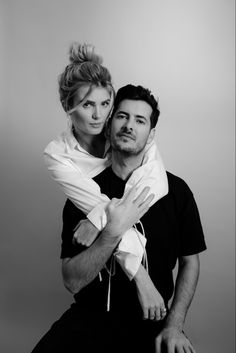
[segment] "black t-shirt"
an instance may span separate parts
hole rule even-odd
[[[184,181],[171,173],[167,172],[169,187],[169,193],[151,207],[141,220],[144,228],[147,241],[146,247],[148,262],[149,274],[154,284],[167,303],[173,293],[173,278],[172,271],[174,268],[178,257],[200,253],[206,249],[202,227],[197,206],[191,191]],[[128,312],[142,315],[141,309],[138,300],[136,287],[134,281],[130,281],[117,263],[115,274],[111,280],[111,311]],[[72,240],[75,227],[81,219],[85,219],[84,215],[71,201],[67,200],[63,212],[63,220],[62,243],[61,258],[72,257],[86,249],[83,245],[73,244]],[[88,285],[75,295],[75,299],[79,306],[103,311],[106,310],[108,286],[108,274],[105,269],[101,271],[103,281],[100,281],[98,276]],[[110,198],[114,197],[121,198],[124,192],[125,182],[113,173],[111,166],[94,178],[101,188],[101,192],[105,194]]]

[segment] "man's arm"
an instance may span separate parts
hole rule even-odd
[[[186,353],[194,353],[195,351],[190,342],[183,332],[183,328],[186,315],[194,295],[198,281],[200,264],[199,259],[199,254],[194,255],[179,257],[179,267],[175,287],[174,297],[168,314],[166,318],[165,324],[163,329],[156,339],[156,353],[161,353],[164,345],[167,353],[174,353],[178,351],[183,351]]]
[[[94,279],[103,266],[102,266],[109,258],[118,244],[116,240],[112,241],[112,235],[107,237],[107,241],[103,241],[104,233],[97,239],[101,239],[99,241],[95,241],[91,247],[90,243],[90,250],[79,257],[72,260],[69,258],[63,259],[63,275],[65,284],[68,289],[74,293],[78,292],[78,290]],[[136,285],[139,300],[143,313],[143,318],[157,321],[163,319],[166,314],[164,301],[162,297],[155,287],[150,277],[147,272],[141,264],[133,279]],[[87,219],[82,221],[81,219],[79,229],[80,235],[94,233],[94,225]],[[79,286],[77,288],[78,280],[78,274],[81,278]],[[77,269],[76,263],[80,268],[79,274],[76,273]],[[82,273],[81,269],[85,269],[85,273]],[[87,243],[82,245],[88,246]],[[75,272],[72,277],[73,270]],[[75,280],[71,280],[73,277]],[[70,279],[68,282],[67,278]]]
[[[120,236],[115,236],[111,233],[105,229],[102,233],[92,245],[81,253],[77,255],[72,258],[66,258],[62,260],[62,271],[64,283],[67,289],[74,294],[78,292],[95,278],[102,269],[109,258],[112,254],[115,248],[120,240]]]
[[[67,289],[74,293],[76,293],[93,280],[101,270],[113,252],[126,230],[130,228],[146,213],[153,198],[153,194],[146,198],[150,188],[145,188],[136,199],[133,199],[137,188],[134,188],[121,200],[113,198],[107,207],[107,225],[91,246],[77,255],[71,258],[64,258],[62,264],[62,271],[64,283]]]

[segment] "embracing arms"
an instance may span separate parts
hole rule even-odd
[[[62,273],[65,286],[73,293],[77,292],[92,281],[96,277],[107,261],[122,238],[122,235],[136,222],[140,219],[147,210],[153,197],[152,195],[148,196],[149,188],[145,188],[134,200],[134,196],[136,192],[135,188],[132,188],[122,200],[113,198],[106,209],[108,222],[98,238],[94,241],[92,245],[77,255],[71,258],[64,258],[62,264]]]
[[[116,249],[124,231],[129,227],[147,211],[151,197],[149,197],[143,202],[148,192],[146,188],[133,202],[134,191],[131,190],[125,198],[121,200],[113,199],[107,208],[108,222],[105,228],[93,243],[87,248],[77,255],[70,258],[64,258],[62,262],[62,270],[64,283],[67,289],[74,294],[78,292],[84,287],[94,280],[114,251]],[[152,282],[148,274],[141,264],[134,278],[140,304],[142,308],[144,319],[158,320],[163,319],[164,314],[161,315],[161,308],[164,308],[164,301]],[[84,232],[86,232],[87,220],[82,223]]]

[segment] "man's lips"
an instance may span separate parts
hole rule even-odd
[[[135,137],[129,134],[124,133],[120,133],[116,135],[119,137],[123,137],[131,139],[135,141]]]

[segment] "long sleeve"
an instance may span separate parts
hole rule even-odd
[[[89,220],[101,231],[106,224],[106,213],[104,211],[109,199],[106,195],[102,194],[99,187],[92,179],[96,175],[110,165],[110,160],[108,155],[104,158],[96,158],[81,148],[71,133],[64,133],[49,144],[44,151],[44,159],[53,179],[61,186],[66,195],[79,209],[83,211]],[[168,184],[165,170],[160,155],[158,155],[156,144],[152,143],[146,152],[142,166],[135,170],[128,181],[125,189],[125,193],[134,185],[138,186],[138,194],[146,185],[150,186],[150,193],[154,193],[155,197],[152,204],[168,193]],[[124,235],[117,252],[117,260],[125,271],[131,280],[135,274],[141,263],[146,241],[142,235],[133,229],[129,229]],[[134,240],[128,240],[129,236]],[[132,257],[132,261],[128,260]]]

